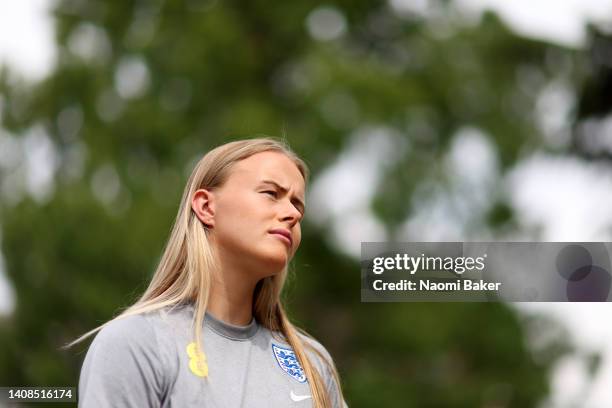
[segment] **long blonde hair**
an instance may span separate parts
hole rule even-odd
[[[209,300],[210,290],[217,263],[214,249],[210,241],[211,230],[198,219],[191,207],[191,200],[197,189],[211,189],[221,186],[227,179],[234,164],[257,153],[268,151],[282,152],[294,162],[306,182],[308,178],[308,167],[284,142],[269,138],[255,138],[227,143],[212,150],[202,157],[193,170],[183,193],[178,213],[169,238],[151,282],[139,300],[108,322],[84,334],[66,346],[71,347],[100,330],[113,321],[125,317],[154,311],[169,306],[177,305],[186,301],[194,303],[193,327],[197,350],[202,350],[202,325]],[[324,408],[331,407],[332,402],[321,376],[306,354],[306,348],[316,354],[334,377],[340,404],[342,400],[342,394],[339,377],[333,362],[307,341],[303,341],[298,333],[310,337],[306,332],[295,327],[289,320],[281,302],[280,296],[287,274],[287,266],[281,273],[262,279],[256,286],[253,299],[253,314],[257,321],[272,332],[282,334],[294,351],[308,379],[314,406]]]

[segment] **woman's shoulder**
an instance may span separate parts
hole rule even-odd
[[[128,347],[156,347],[152,343],[157,341],[156,336],[156,332],[147,315],[139,314],[115,318],[104,325],[95,337],[90,348],[97,349],[101,348],[104,349],[117,350]]]
[[[144,314],[137,314],[133,315],[116,317],[106,323],[100,331],[100,334],[104,333],[105,335],[110,337],[119,336],[123,333],[132,333],[130,332],[138,333],[140,330],[149,328],[150,324],[147,318]]]
[[[105,324],[92,341],[84,361],[84,368],[94,367],[107,367],[112,371],[120,367],[124,369],[129,368],[129,362],[139,362],[134,366],[141,366],[143,361],[150,366],[153,372],[172,371],[176,366],[172,357],[175,350],[175,336],[169,324],[173,319],[163,317],[160,310],[156,311],[117,317]]]
[[[158,332],[155,322],[159,317],[154,313],[147,313],[118,317],[106,323],[93,340],[83,361],[79,382],[79,393],[83,399],[83,406],[115,406],[125,404],[129,401],[131,406],[145,405],[149,406],[156,405],[176,369],[172,359],[168,357],[172,347]],[[129,392],[117,394],[117,390],[124,390],[129,388]]]
[[[133,347],[158,348],[165,340],[166,335],[174,328],[187,325],[190,319],[181,308],[170,308],[166,307],[152,311],[125,316],[119,316],[106,323],[98,333],[91,345],[110,345],[114,348],[121,344],[128,342]]]
[[[315,354],[319,355],[330,362],[332,361],[332,357],[324,345],[318,340],[313,337],[309,334],[303,331],[298,331],[298,335],[307,348],[308,349],[312,350]]]

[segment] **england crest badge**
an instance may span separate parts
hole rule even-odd
[[[275,344],[272,344],[272,349],[276,360],[280,367],[284,371],[298,382],[302,383],[306,382],[306,377],[303,369],[299,363],[296,356],[294,351],[289,348],[279,346]]]

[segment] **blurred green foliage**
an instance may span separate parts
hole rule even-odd
[[[397,12],[384,2],[335,0],[322,7],[303,1],[286,2],[191,0],[102,1],[62,0],[56,5],[58,63],[51,75],[36,85],[20,82],[5,68],[0,75],[0,94],[3,100],[2,127],[16,139],[26,138],[38,129],[51,140],[58,159],[52,191],[46,195],[28,194],[11,184],[10,177],[26,181],[19,168],[4,168],[0,220],[6,270],[18,296],[15,313],[0,323],[0,385],[76,385],[86,343],[64,353],[57,347],[111,318],[120,307],[133,303],[151,275],[172,225],[183,186],[195,160],[209,149],[230,139],[260,134],[284,136],[312,167],[314,180],[345,151],[354,132],[369,126],[383,126],[396,132],[410,146],[387,170],[370,207],[391,233],[415,211],[411,198],[420,184],[429,180],[446,181],[440,164],[458,130],[467,127],[481,129],[496,149],[502,170],[509,168],[527,151],[545,147],[534,113],[539,89],[557,77],[578,85],[583,77],[579,53],[511,34],[493,14],[485,14],[479,22],[466,22],[448,1],[432,1],[430,17]],[[285,297],[294,320],[328,346],[340,370],[348,403],[353,407],[385,406],[446,407],[534,407],[548,395],[551,367],[558,358],[572,350],[559,327],[552,324],[545,329],[558,332],[539,355],[528,347],[529,327],[542,327],[542,320],[522,324],[514,310],[503,304],[361,304],[358,261],[340,254],[329,238],[331,227],[306,221],[301,249]],[[480,217],[493,230],[509,225],[513,209],[499,198]]]

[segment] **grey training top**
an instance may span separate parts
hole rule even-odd
[[[113,321],[99,332],[90,346],[82,366],[79,384],[78,407],[219,407],[312,407],[312,401],[309,385],[293,351],[286,342],[280,340],[253,319],[248,326],[231,325],[206,314],[202,336],[204,356],[198,355],[193,344],[193,331],[191,327],[194,310],[192,303],[177,306]],[[318,370],[331,394],[334,407],[347,406],[338,396],[333,377],[324,363],[314,353],[306,351]],[[318,342],[309,342],[329,358],[327,351]],[[203,376],[207,365],[208,377]],[[201,363],[202,356],[207,364]]]

